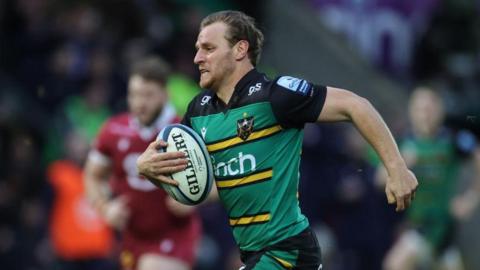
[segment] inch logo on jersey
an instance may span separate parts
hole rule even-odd
[[[257,164],[255,156],[251,154],[244,154],[243,152],[239,152],[238,155],[225,162],[216,162],[213,157],[212,160],[214,168],[214,172],[215,176],[220,177],[226,177],[239,175],[243,175],[247,172],[252,172],[256,171],[256,164]]]
[[[278,79],[276,83],[280,86],[281,86],[287,89],[296,93],[304,95],[308,95],[312,87],[312,85],[308,82],[306,80],[293,77],[289,76],[283,76]]]

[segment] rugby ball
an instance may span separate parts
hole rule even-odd
[[[184,152],[188,161],[186,169],[170,175],[171,178],[177,181],[180,185],[176,186],[161,183],[160,185],[172,198],[181,203],[189,205],[196,205],[206,199],[210,191],[214,180],[212,164],[205,143],[197,133],[192,129],[184,125],[178,124],[171,124],[161,130],[157,137],[157,141],[162,140],[168,143],[167,147],[159,150],[163,152]]]

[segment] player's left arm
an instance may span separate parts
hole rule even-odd
[[[351,121],[356,127],[362,135],[373,147],[379,155],[388,172],[388,178],[385,189],[388,201],[391,205],[396,202],[396,211],[403,210],[410,205],[413,196],[418,184],[416,177],[408,168],[404,160],[400,154],[398,147],[389,129],[378,112],[371,104],[368,100],[349,91],[342,89],[331,87],[327,87],[326,98],[322,109],[318,117],[317,122],[326,122]]]

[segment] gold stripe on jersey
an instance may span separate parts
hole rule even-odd
[[[219,151],[228,148],[241,144],[249,142],[256,140],[273,135],[281,131],[282,129],[280,125],[276,125],[274,126],[273,126],[262,129],[256,131],[251,133],[249,137],[245,141],[238,137],[235,137],[223,140],[215,143],[207,144],[207,148],[210,153]]]
[[[223,189],[234,188],[242,186],[256,183],[265,181],[266,180],[271,179],[273,175],[273,171],[271,168],[269,169],[252,174],[239,178],[225,180],[217,179],[216,181],[216,185],[218,189]]]
[[[270,213],[266,212],[268,213],[261,213],[256,215],[237,217],[239,218],[229,218],[229,222],[230,226],[242,226],[259,224],[268,222],[271,218]]]
[[[293,265],[287,261],[274,256],[272,256],[275,260],[285,268],[288,269],[292,269],[293,267]]]

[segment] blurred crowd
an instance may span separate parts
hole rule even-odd
[[[402,1],[382,0],[308,0],[309,5],[315,9],[319,19],[330,29],[341,36],[349,45],[380,71],[395,79],[397,83],[412,91],[416,85],[428,82],[440,93],[445,100],[448,120],[456,120],[458,124],[474,126],[478,130],[479,123],[471,123],[472,119],[465,117],[479,114],[480,108],[479,104],[480,96],[479,85],[480,61],[479,57],[480,39],[480,2],[473,0],[406,0]]]
[[[102,0],[63,1],[59,0],[2,0],[0,4],[0,269],[62,269],[60,262],[70,256],[69,247],[60,248],[52,244],[56,232],[52,214],[59,204],[59,177],[68,172],[59,161],[68,160],[74,162],[72,181],[77,181],[72,188],[81,190],[76,167],[80,171],[89,147],[103,122],[114,113],[125,110],[127,73],[135,60],[150,54],[160,55],[171,65],[172,71],[168,84],[171,101],[181,116],[185,112],[186,104],[199,90],[196,83],[198,74],[192,61],[195,51],[194,44],[200,19],[211,11],[235,7],[261,19],[262,10],[259,4],[216,0]],[[459,0],[392,1],[386,0],[310,0],[304,2],[314,8],[327,26],[340,34],[372,64],[411,91],[410,112],[406,109],[403,118],[412,124],[394,133],[404,153],[414,153],[411,165],[419,176],[420,187],[432,168],[449,166],[450,175],[445,184],[448,194],[443,194],[442,223],[419,220],[414,213],[397,214],[386,202],[382,187],[382,171],[377,158],[353,128],[342,125],[308,125],[305,130],[300,197],[302,208],[317,232],[328,270],[395,269],[389,266],[415,261],[407,253],[413,250],[396,245],[411,228],[441,228],[440,238],[430,250],[432,261],[455,244],[461,234],[456,229],[479,213],[475,207],[480,171],[480,157],[475,140],[480,134],[480,5],[477,1]],[[213,203],[200,209],[204,226],[204,235],[198,254],[197,269],[221,270],[238,268],[238,256],[222,207]],[[93,253],[107,259],[95,265],[105,269],[116,269],[115,235],[105,232],[96,236],[104,239]],[[88,226],[99,226],[94,213],[85,205],[79,209]],[[445,152],[422,158],[425,142],[446,148]],[[419,203],[428,205],[430,196],[438,200],[438,195],[418,193]],[[430,122],[433,127],[425,134],[415,129]],[[420,262],[431,266],[420,265],[418,269],[436,269],[431,262]],[[406,261],[400,263],[388,256],[393,252]],[[472,244],[480,242],[480,234],[470,235]],[[469,258],[463,257],[465,269],[479,269],[469,267]],[[413,206],[427,212],[429,207]],[[416,85],[425,85],[419,91]]]

